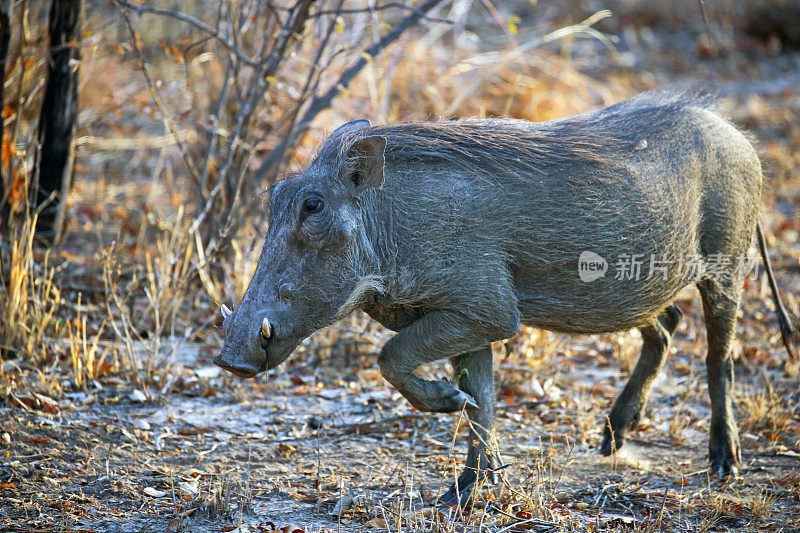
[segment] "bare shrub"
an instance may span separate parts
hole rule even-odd
[[[123,0],[115,0],[130,31],[132,48],[139,60],[153,100],[178,145],[195,194],[196,211],[188,233],[199,231],[203,257],[209,260],[230,244],[230,240],[258,203],[253,194],[277,174],[291,146],[312,122],[373,58],[431,11],[442,0],[429,0],[419,5],[391,4],[380,7],[345,7],[343,1],[325,2],[302,0],[290,4],[259,1],[219,2],[212,17],[199,14],[212,12],[206,3],[185,4],[182,11],[145,7]],[[146,17],[164,17],[190,27],[199,36],[181,48],[170,44],[165,50],[183,69],[182,111],[171,106],[147,64],[147,44],[140,32]],[[254,158],[267,148],[267,154],[257,167]],[[185,135],[187,128],[195,135]]]

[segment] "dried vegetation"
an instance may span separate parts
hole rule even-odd
[[[325,94],[369,42],[378,42],[410,9],[314,17],[284,42],[292,51],[269,73],[247,66],[262,50],[256,31],[274,31],[260,1],[221,2],[214,14],[201,2],[163,2],[210,25],[221,19],[238,39],[241,58],[189,22],[142,12],[132,3],[89,2],[82,43],[81,109],[75,180],[65,206],[67,224],[59,246],[49,249],[37,243],[25,201],[35,149],[33,115],[40,97],[44,59],[38,6],[22,1],[14,40],[17,54],[6,70],[2,173],[16,220],[0,240],[0,527],[9,531],[465,531],[790,531],[800,529],[800,399],[797,363],[785,363],[765,280],[749,278],[735,349],[738,379],[735,398],[744,450],[743,480],[724,485],[708,478],[705,470],[709,409],[706,395],[702,309],[691,290],[680,302],[685,315],[648,411],[619,455],[603,460],[596,452],[603,418],[636,359],[640,343],[635,332],[578,339],[530,329],[496,347],[499,408],[498,436],[506,466],[465,510],[435,505],[436,497],[453,480],[463,454],[465,418],[415,413],[381,378],[373,357],[390,334],[359,313],[309,338],[287,365],[253,382],[241,383],[209,365],[221,342],[217,306],[240,298],[255,267],[264,225],[258,192],[276,169],[258,166],[285,149],[286,168],[306,163],[323,134],[345,120],[366,116],[378,123],[450,117],[501,116],[545,120],[604,105],[653,87],[694,87],[719,92],[734,121],[759,143],[768,177],[763,217],[786,302],[797,313],[800,290],[800,58],[790,19],[771,17],[775,30],[758,26],[757,9],[792,8],[788,1],[706,3],[708,27],[695,1],[519,3],[446,2],[366,65],[306,130],[298,126],[315,95]],[[432,365],[430,376],[446,379],[448,369]],[[315,55],[326,36],[331,40],[321,58]]]

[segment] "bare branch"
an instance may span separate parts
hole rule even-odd
[[[226,36],[220,33],[218,29],[210,26],[193,16],[173,10],[143,6],[132,3],[127,0],[114,0],[118,5],[129,9],[135,12],[139,15],[146,13],[170,17],[185,22],[206,33],[213,38],[237,57],[241,61],[250,66],[258,68],[262,65],[263,61],[255,60],[241,53],[232,41]]]
[[[328,15],[334,15],[338,16],[346,14],[361,14],[367,12],[376,12],[391,9],[403,9],[420,15],[420,20],[431,22],[447,24],[453,24],[452,20],[446,19],[429,17],[419,9],[411,5],[398,2],[389,2],[389,3],[369,8],[344,9],[326,10],[319,11],[311,15],[310,18],[318,17]]]
[[[330,107],[333,99],[341,93],[370,61],[396,40],[409,28],[417,23],[432,9],[444,0],[427,0],[392,28],[390,32],[366,49],[355,63],[345,70],[337,81],[324,94],[315,96],[308,107],[294,132],[286,136],[268,155],[256,171],[254,176],[257,181],[263,181],[281,164],[287,147],[295,142],[300,135],[308,129],[315,118],[320,112]]]
[[[278,52],[270,55],[275,61],[267,61],[260,65],[255,82],[248,94],[237,115],[235,128],[226,159],[219,172],[215,186],[210,192],[205,205],[193,222],[190,232],[195,232],[205,220],[214,204],[227,178],[229,171],[234,167],[235,157],[240,140],[250,122],[259,102],[262,98],[271,84],[270,79],[277,69],[280,63],[280,59],[286,57],[286,51],[291,44],[294,35],[298,34],[307,20],[310,8],[315,0],[298,0],[294,6],[279,36],[280,45],[276,47]],[[234,196],[229,205],[231,215],[235,206],[235,199],[239,196],[246,175],[243,167],[234,189]]]
[[[408,29],[422,20],[448,22],[428,17],[428,13],[444,0],[421,0],[419,5],[392,0],[380,5],[365,4],[362,9],[344,7],[345,0],[320,3],[315,0],[294,0],[280,7],[267,0],[248,0],[234,7],[232,1],[220,0],[216,13],[203,18],[169,9],[138,5],[132,0],[114,0],[124,18],[133,39],[133,47],[154,101],[171,133],[175,134],[177,125],[157,93],[131,20],[134,14],[169,17],[200,31],[203,41],[214,41],[228,53],[219,90],[209,101],[207,111],[198,109],[198,127],[209,129],[202,154],[193,154],[181,143],[180,150],[196,187],[196,211],[189,232],[196,235],[198,247],[204,251],[204,264],[226,247],[229,240],[255,208],[248,192],[257,189],[250,164],[255,154],[253,125],[268,92],[274,87],[277,95],[288,94],[292,101],[289,107],[275,115],[281,123],[281,142],[267,157],[256,177],[267,176],[280,165],[289,146],[297,140],[321,111],[331,106],[332,100],[346,88],[372,59],[393,43]],[[341,51],[330,53],[340,23],[337,17],[373,14],[387,10],[403,10],[408,11],[387,34],[364,48],[344,47]],[[338,53],[345,53],[352,57],[331,87],[320,88],[324,72],[334,64],[339,64]],[[312,36],[308,31],[310,22],[320,29],[313,47],[307,46]],[[350,36],[348,42],[359,42],[364,36]],[[300,82],[296,89],[286,90],[293,81]],[[278,77],[287,78],[282,84],[277,81]]]
[[[119,9],[122,14],[132,39],[132,45],[140,64],[145,81],[154,103],[164,119],[166,125],[176,140],[179,147],[181,155],[188,169],[193,180],[199,185],[200,181],[199,173],[192,159],[188,148],[181,138],[180,133],[171,115],[166,108],[158,94],[155,84],[151,77],[142,51],[138,41],[136,32],[126,11],[120,7]],[[120,0],[114,0],[119,4]]]

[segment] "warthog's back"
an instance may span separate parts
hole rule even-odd
[[[640,325],[664,308],[689,283],[709,254],[732,252],[724,247],[734,237],[751,237],[760,201],[761,176],[759,160],[746,138],[697,99],[681,95],[644,95],[599,111],[548,123],[501,120],[470,121],[374,128],[375,133],[387,136],[386,181],[381,197],[390,199],[398,235],[395,249],[412,275],[405,292],[423,294],[441,307],[449,298],[460,299],[465,278],[481,278],[487,291],[494,291],[496,278],[512,278],[523,323],[566,332],[595,332],[621,330]]]

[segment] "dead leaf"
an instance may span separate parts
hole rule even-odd
[[[377,517],[372,519],[365,524],[365,527],[380,529],[386,529],[388,526],[387,522],[383,518]]]
[[[150,487],[146,487],[143,492],[144,492],[144,494],[154,498],[160,498],[164,497],[167,493],[163,491],[160,491],[154,488]]]
[[[284,457],[284,458],[288,458],[292,456],[296,452],[296,448],[290,444],[286,443],[280,443],[277,448],[278,453]]]
[[[32,411],[35,410],[51,414],[57,414],[59,411],[55,401],[45,396],[35,393],[31,396],[21,396],[11,395],[11,404],[24,409]]]
[[[305,385],[306,381],[303,376],[300,375],[296,373],[291,373],[289,377],[290,381],[296,385]]]

